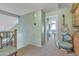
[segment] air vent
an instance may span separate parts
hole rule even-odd
[[[68,8],[70,5],[70,3],[59,3],[58,6],[58,8]]]

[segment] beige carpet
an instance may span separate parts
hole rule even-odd
[[[66,53],[66,51],[62,49],[61,50],[57,48],[56,44],[55,43],[55,39],[51,38],[50,39],[47,44],[42,47],[38,47],[33,45],[29,45],[23,48],[18,51],[17,56],[74,56],[76,55],[72,52],[70,53]]]
[[[40,47],[42,48],[35,46],[31,45],[27,45],[29,46],[23,48],[18,51],[17,56],[75,56],[75,54],[73,52],[69,53],[69,54],[64,51],[65,50],[60,50],[57,48],[52,48],[52,46],[48,46]]]

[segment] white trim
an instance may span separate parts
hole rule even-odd
[[[28,43],[34,45],[38,47],[42,47],[42,45],[40,44],[36,44],[36,42],[30,42],[32,43]]]
[[[33,43],[31,44],[34,45],[38,47],[42,47],[43,46]]]
[[[57,42],[55,42],[58,47],[58,41],[57,43],[58,40],[58,36],[59,38],[58,33],[58,15],[53,15],[51,16],[47,16],[45,19],[45,44],[47,44],[47,29],[48,31],[47,24],[47,18],[50,17],[56,17],[57,23],[57,30],[56,37],[57,35],[56,41]]]

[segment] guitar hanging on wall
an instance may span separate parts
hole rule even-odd
[[[65,22],[65,15],[63,13],[62,18],[63,16],[62,23],[61,27],[62,25],[61,30],[63,32],[68,32],[69,30],[68,26]]]
[[[68,26],[65,22],[65,15],[63,13],[62,18],[63,16],[62,25],[62,36],[64,41],[71,41],[71,38],[72,40],[70,33],[69,35],[69,30]]]

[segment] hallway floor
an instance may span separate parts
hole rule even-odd
[[[23,48],[18,51],[17,56],[76,56],[74,55],[76,54],[72,53],[67,54],[69,53],[65,53],[65,51],[61,50],[57,49],[59,48],[55,48],[52,46],[48,46],[48,45],[40,48],[40,47],[35,46],[31,45],[27,45],[29,46]]]
[[[25,47],[20,49],[17,54],[17,56],[74,56],[76,55],[72,52],[70,53],[66,53],[66,51],[65,51],[61,49],[61,50],[57,48],[55,44],[55,40],[51,38],[50,39],[47,44],[42,47],[38,47],[33,45],[29,45]]]

